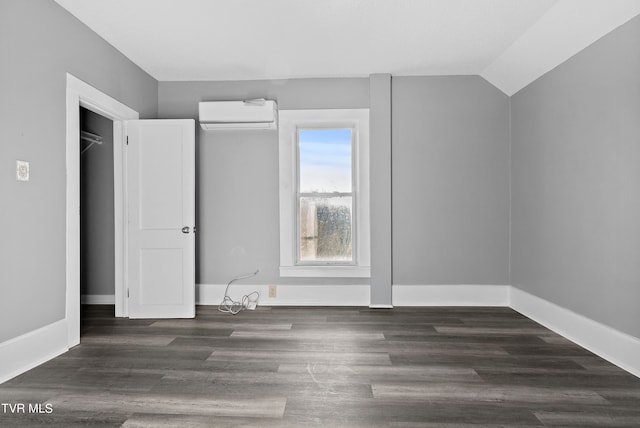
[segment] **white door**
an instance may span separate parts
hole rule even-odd
[[[127,251],[128,312],[130,318],[193,318],[195,313],[195,120],[126,120],[127,155],[128,246]]]

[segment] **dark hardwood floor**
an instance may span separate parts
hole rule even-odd
[[[398,308],[391,310],[371,310],[364,308],[261,308],[234,316],[218,313],[216,306],[198,307],[196,320],[130,320],[113,318],[113,306],[83,307],[82,343],[63,355],[0,385],[0,403],[42,404],[43,414],[0,412],[0,427],[46,426],[51,427],[99,426],[152,427],[478,427],[640,427],[640,380],[508,308]]]

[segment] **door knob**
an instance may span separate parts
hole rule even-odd
[[[187,234],[188,234],[190,229],[188,228],[190,227],[186,226],[182,228],[182,233]]]

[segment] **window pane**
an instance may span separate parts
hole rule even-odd
[[[342,192],[352,192],[352,129],[299,129],[299,177],[300,193],[308,193],[317,192],[321,193]]]
[[[352,196],[341,196],[328,198],[300,197],[299,245],[300,251],[300,261],[352,261]]]

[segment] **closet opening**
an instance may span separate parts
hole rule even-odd
[[[98,320],[106,317],[115,318],[115,246],[114,195],[114,154],[113,121],[86,108],[79,106],[80,128],[80,282],[81,307],[80,312],[80,336]]]

